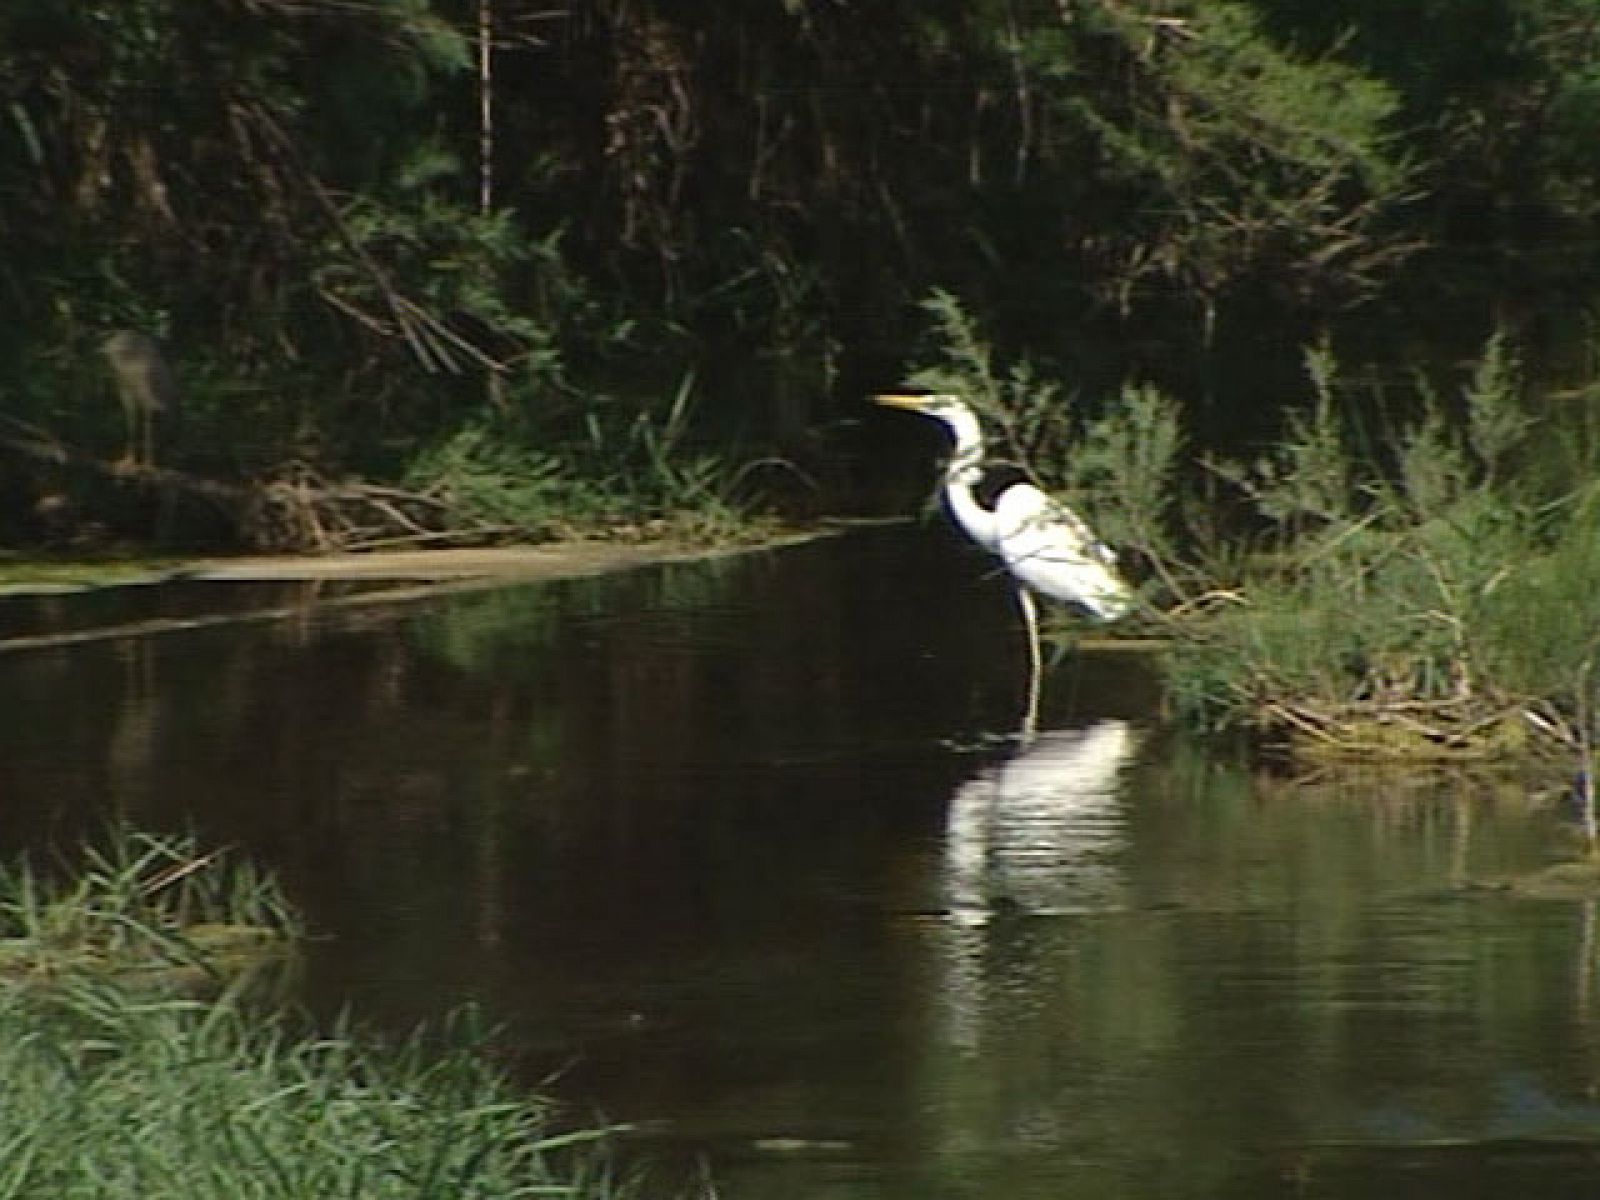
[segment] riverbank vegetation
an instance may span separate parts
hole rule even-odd
[[[1283,0],[926,5],[575,3],[558,7],[515,0],[17,0],[0,15],[0,540],[85,550],[117,543],[321,549],[649,532],[684,515],[694,536],[720,536],[759,507],[831,512],[860,503],[854,459],[881,449],[849,438],[862,396],[894,381],[916,356],[920,299],[939,287],[980,317],[1001,352],[1097,396],[1147,382],[1175,399],[1197,449],[1273,439],[1304,399],[1290,387],[1297,350],[1330,324],[1359,329],[1374,361],[1460,356],[1500,322],[1540,349],[1580,344],[1596,263],[1592,13],[1576,0],[1492,0],[1415,13],[1378,2],[1330,7]],[[134,456],[103,343],[114,328],[160,338],[172,380],[155,423],[153,463]]]
[[[9,1093],[0,1115],[0,1197],[180,1196],[197,1200],[248,1197],[495,1197],[558,1195],[595,1200],[628,1192],[603,1155],[604,1131],[558,1129],[548,1104],[521,1091],[497,1068],[484,1032],[467,1015],[399,1044],[384,1044],[344,1028],[319,1036],[274,1013],[269,996],[240,977],[241,943],[256,964],[298,941],[297,924],[272,881],[218,853],[199,854],[191,840],[120,832],[58,873],[14,866],[1,876],[0,1065]],[[193,992],[173,975],[180,968],[227,986]],[[215,937],[220,930],[252,931],[250,939]]]
[[[1502,339],[1493,338],[1456,396],[1427,396],[1418,416],[1351,428],[1336,365],[1324,349],[1307,353],[1313,406],[1272,454],[1245,467],[1212,465],[1249,505],[1261,528],[1229,603],[1213,606],[1176,641],[1172,664],[1175,705],[1201,726],[1247,723],[1308,753],[1381,758],[1437,757],[1492,760],[1542,749],[1576,756],[1590,741],[1600,617],[1594,451],[1579,429],[1545,429],[1525,415],[1518,366]]]
[[[915,382],[969,395],[999,433],[997,453],[1027,463],[1124,552],[1125,567],[1145,580],[1146,618],[1168,641],[1168,691],[1174,712],[1189,725],[1215,732],[1241,729],[1299,755],[1401,761],[1522,759],[1541,752],[1587,762],[1596,735],[1600,594],[1600,426],[1580,421],[1553,425],[1530,414],[1521,364],[1503,335],[1490,338],[1450,395],[1419,376],[1397,397],[1381,386],[1346,379],[1326,344],[1305,351],[1306,406],[1290,418],[1284,437],[1253,459],[1187,458],[1179,405],[1154,387],[1136,384],[1082,417],[1024,363],[1003,368],[969,317],[946,295],[928,304],[942,350]]]

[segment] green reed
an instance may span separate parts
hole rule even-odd
[[[264,941],[276,946],[299,939],[301,926],[275,882],[231,853],[199,853],[193,840],[121,829],[47,873],[21,863],[0,876],[0,1199],[138,1197],[179,1200],[287,1200],[566,1197],[587,1200],[628,1194],[633,1187],[614,1173],[602,1144],[610,1130],[558,1127],[549,1103],[522,1091],[497,1068],[486,1033],[470,1011],[398,1043],[360,1036],[346,1024],[325,1035],[266,1007],[261,989],[244,985]],[[188,987],[196,971],[218,986]]]
[[[81,982],[48,992],[0,988],[0,1078],[5,1079],[6,1103],[0,1107],[0,1197],[170,1197],[176,1200],[329,1200],[340,1197],[458,1200],[544,1196],[607,1197],[627,1193],[603,1154],[604,1129],[558,1130],[546,1103],[523,1095],[496,1070],[471,1019],[456,1019],[436,1036],[388,1046],[341,1031],[331,1036],[294,1035],[285,1024],[230,1002],[147,1001],[119,987]]]

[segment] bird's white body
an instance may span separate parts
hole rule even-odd
[[[1126,615],[1133,601],[1128,587],[1116,573],[1114,555],[1076,514],[1031,484],[1015,484],[1001,493],[995,508],[999,550],[1009,571],[1019,582],[1037,593],[1080,606],[1102,622],[1114,620]]]
[[[1117,572],[1115,555],[1076,513],[1029,482],[1020,480],[1003,487],[988,507],[978,497],[985,474],[985,452],[980,422],[970,407],[957,396],[881,395],[877,402],[913,411],[940,421],[953,433],[955,445],[946,473],[944,496],[954,518],[977,544],[999,556],[1018,585],[1017,595],[1028,629],[1031,668],[1030,698],[1023,734],[1031,738],[1036,719],[1041,668],[1035,593],[1073,605],[1106,622],[1126,616],[1133,608],[1134,594]]]

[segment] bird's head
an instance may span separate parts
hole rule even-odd
[[[887,393],[874,396],[874,401],[880,405],[911,411],[938,420],[949,428],[955,439],[955,462],[962,466],[970,466],[982,459],[983,443],[980,421],[972,408],[959,396],[946,393]]]
[[[948,422],[962,415],[972,416],[972,409],[957,395],[945,393],[890,393],[874,395],[874,401],[880,405],[916,412]]]

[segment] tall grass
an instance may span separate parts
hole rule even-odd
[[[682,535],[700,541],[732,541],[748,535],[759,522],[740,494],[738,467],[695,446],[691,433],[695,382],[687,375],[668,399],[655,406],[630,410],[597,399],[569,421],[533,419],[495,412],[464,425],[418,453],[407,470],[406,485],[444,504],[456,526],[479,529],[486,535],[536,538],[587,536],[633,537]]]
[[[153,835],[118,827],[82,851],[81,859],[45,873],[26,862],[0,868],[0,980],[47,982],[87,975],[155,983],[178,981],[173,969],[195,970],[217,984],[279,952],[289,950],[300,935],[299,924],[274,880],[225,850],[200,854],[193,837]]]
[[[480,1033],[459,1019],[439,1037],[385,1047],[343,1032],[329,1037],[294,1036],[284,1025],[229,1003],[139,1002],[121,987],[81,984],[45,994],[0,988],[0,1074],[7,1098],[0,1108],[0,1199],[142,1197],[178,1200],[386,1200],[462,1200],[542,1196],[607,1197],[625,1193],[597,1145],[604,1130],[558,1131],[545,1104],[522,1095],[491,1065]]]
[[[286,938],[299,927],[271,879],[217,854],[197,854],[191,840],[118,830],[53,880],[22,864],[5,871],[0,887],[0,1199],[142,1197],[182,1200],[455,1199],[548,1196],[595,1200],[629,1192],[614,1176],[600,1143],[607,1130],[560,1130],[547,1103],[522,1093],[495,1067],[484,1032],[470,1012],[396,1045],[363,1038],[344,1027],[322,1037],[271,1014],[222,959],[236,944],[201,936],[203,931],[247,931]],[[206,970],[229,986],[200,991],[151,985],[182,966]]]

